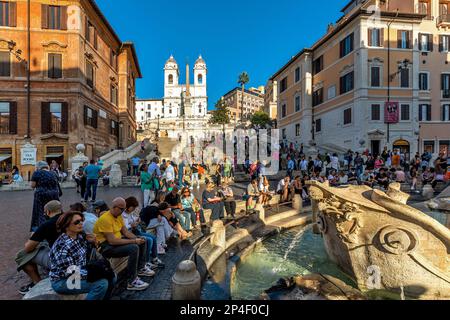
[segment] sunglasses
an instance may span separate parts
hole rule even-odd
[[[119,209],[122,211],[123,211],[127,208],[123,207],[121,207],[115,206],[117,207],[113,207]]]
[[[79,225],[85,221],[81,219],[80,219],[78,220],[77,220],[74,222],[72,223],[76,226]]]

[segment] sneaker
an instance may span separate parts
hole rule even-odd
[[[128,284],[127,286],[127,290],[132,291],[141,291],[146,289],[149,285],[149,284],[145,282],[138,278],[136,278],[133,282]]]
[[[160,259],[156,257],[156,259],[155,257],[152,261],[152,263],[158,267],[164,267],[165,265]]]
[[[138,276],[151,277],[153,277],[155,274],[155,272],[146,266],[143,268],[138,272]]]
[[[19,289],[19,293],[23,295],[27,294],[30,290],[30,289],[34,287],[35,284],[31,282],[27,285],[23,286]]]
[[[146,267],[152,269],[150,270],[154,270],[158,268],[158,265],[156,264],[152,264],[154,263],[147,262],[146,265]]]
[[[157,252],[159,255],[165,255],[166,253],[165,248],[160,245],[158,245]]]

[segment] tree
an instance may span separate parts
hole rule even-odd
[[[242,90],[242,94],[241,109],[241,121],[244,121],[244,100],[245,86],[250,80],[248,73],[244,71],[239,75],[238,82],[241,86]]]
[[[224,100],[222,99],[221,99],[216,102],[215,107],[215,111],[214,109],[211,113],[211,117],[209,121],[210,124],[217,124],[222,125],[223,135],[223,151],[225,154],[225,125],[230,123],[230,111],[226,105]]]
[[[252,115],[251,120],[250,120],[253,126],[258,126],[261,128],[266,127],[266,125],[271,123],[271,120],[270,115],[263,111],[257,111]]]

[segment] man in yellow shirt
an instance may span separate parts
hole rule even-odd
[[[117,258],[128,257],[128,263],[127,267],[128,277],[128,281],[127,290],[144,290],[150,285],[142,280],[137,276],[142,276],[149,277],[154,276],[155,272],[147,265],[146,256],[146,242],[144,238],[137,237],[127,229],[123,220],[122,214],[126,207],[126,201],[122,198],[117,198],[113,200],[111,210],[104,213],[96,222],[93,230],[100,244],[100,252],[106,258]]]

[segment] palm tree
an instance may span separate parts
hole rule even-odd
[[[245,86],[249,81],[249,77],[248,73],[244,71],[239,75],[238,82],[241,86],[242,90],[242,94],[241,109],[241,120],[243,123],[244,119],[244,100]]]

